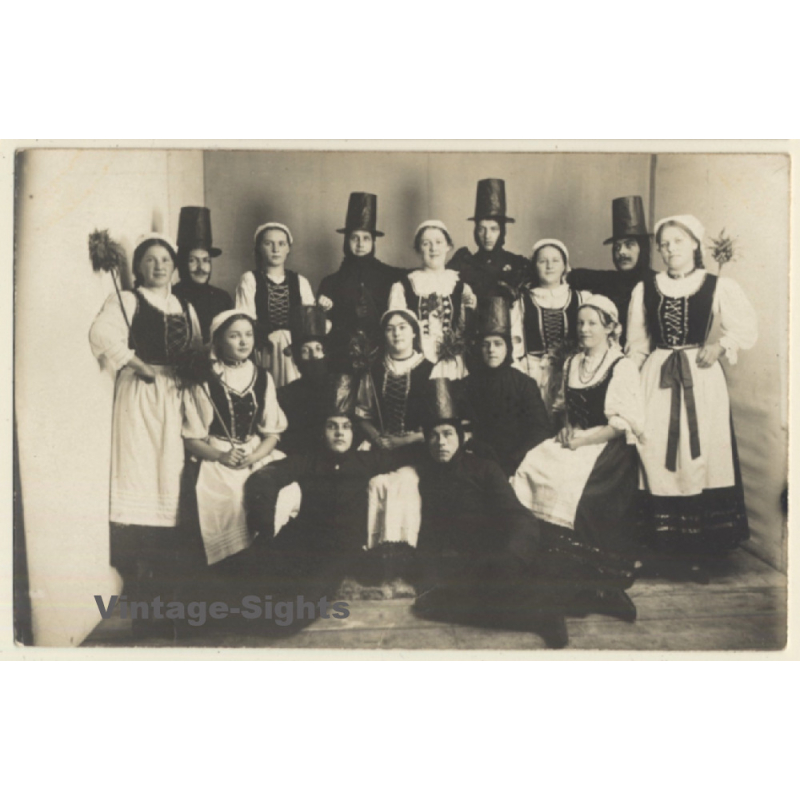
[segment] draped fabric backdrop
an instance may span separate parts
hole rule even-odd
[[[509,213],[518,222],[508,226],[507,249],[529,255],[534,240],[550,236],[566,241],[574,267],[611,268],[610,250],[601,243],[611,233],[611,199],[639,193],[658,217],[674,213],[695,213],[715,236],[723,226],[740,240],[741,258],[725,270],[746,289],[759,314],[760,340],[728,374],[753,536],[750,548],[771,563],[784,567],[785,528],[778,500],[786,481],[788,307],[788,160],[780,156],[702,156],[597,154],[336,153],[284,151],[29,150],[19,156],[16,217],[16,409],[35,644],[78,645],[100,619],[93,595],[117,592],[119,577],[108,565],[108,494],[113,376],[100,369],[89,351],[88,328],[113,285],[107,276],[92,273],[86,242],[93,228],[107,228],[130,249],[139,232],[158,229],[174,237],[181,205],[208,205],[212,211],[214,241],[224,252],[214,263],[213,283],[233,292],[242,272],[253,267],[252,233],[259,223],[274,220],[289,224],[296,240],[288,265],[306,274],[316,289],[322,276],[336,269],[342,257],[342,227],[350,191],[377,193],[379,226],[387,235],[378,241],[378,256],[387,263],[411,269],[419,264],[411,245],[415,227],[426,218],[443,219],[458,246],[473,246],[472,227],[476,182],[483,177],[505,178]]]

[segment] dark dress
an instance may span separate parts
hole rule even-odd
[[[363,257],[346,256],[338,271],[325,277],[320,284],[318,295],[327,297],[334,303],[328,314],[332,327],[327,339],[327,349],[331,372],[352,373],[352,364],[348,353],[351,338],[360,331],[365,334],[372,347],[377,347],[381,342],[380,319],[388,307],[389,295],[392,285],[403,277],[406,271],[388,265],[371,255]]]
[[[197,314],[201,329],[204,343],[208,343],[210,338],[210,326],[213,319],[218,314],[233,308],[233,301],[229,293],[220,288],[205,284],[197,284],[188,277],[173,287],[173,295],[189,303],[194,307]]]
[[[510,302],[516,299],[516,291],[524,280],[529,263],[527,259],[520,255],[511,253],[500,247],[488,252],[481,249],[472,254],[467,247],[461,247],[453,256],[447,267],[459,272],[464,282],[470,285],[478,299],[479,303],[493,296],[504,296]]]
[[[279,388],[277,392],[278,402],[288,421],[288,428],[282,433],[278,448],[287,455],[297,455],[311,453],[319,444],[323,423],[326,416],[324,381],[312,379],[306,376]]]
[[[507,477],[514,474],[527,452],[546,439],[551,438],[555,432],[541,397],[538,386],[534,380],[508,364],[493,369],[480,364],[460,384],[465,416],[471,421],[474,440],[491,448]]]

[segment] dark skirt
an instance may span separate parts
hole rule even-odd
[[[733,486],[705,490],[699,495],[673,497],[652,495],[646,491],[637,491],[638,522],[641,538],[647,546],[657,551],[677,556],[718,556],[727,553],[749,538],[749,528],[745,505],[742,479],[736,440],[731,419],[731,442],[735,481]]]

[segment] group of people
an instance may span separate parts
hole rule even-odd
[[[212,570],[235,592],[331,594],[344,577],[365,569],[380,580],[403,580],[418,594],[413,609],[423,617],[536,631],[554,648],[567,644],[566,616],[601,612],[633,623],[637,609],[625,591],[642,573],[707,582],[703,559],[718,558],[749,536],[722,356],[735,365],[738,351],[754,345],[758,331],[753,308],[735,281],[705,271],[703,225],[692,215],[667,216],[648,231],[641,196],[616,198],[612,203],[611,270],[572,269],[567,245],[553,237],[537,240],[529,258],[506,251],[506,186],[500,178],[479,181],[473,218],[476,250],[458,249],[442,220],[420,223],[412,243],[422,265],[412,271],[389,266],[376,258],[377,197],[353,192],[346,213],[342,266],[322,280],[316,298],[306,277],[286,267],[294,239],[285,223],[267,222],[254,231],[255,268],[242,275],[234,298],[210,283],[213,248],[209,209],[190,206],[181,210],[177,247],[162,234],[145,234],[133,252],[134,290],[110,295],[90,331],[92,351],[117,371],[111,465],[111,562],[124,577],[128,598],[174,593],[190,542],[201,543],[205,565],[192,567],[184,588],[203,570]],[[651,267],[652,242],[665,262],[663,272]],[[140,621],[139,630],[152,634],[154,622]]]

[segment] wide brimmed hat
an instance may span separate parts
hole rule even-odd
[[[649,236],[647,229],[642,198],[641,196],[625,196],[612,200],[612,236],[604,241],[603,245],[608,245],[616,239]]]
[[[561,251],[564,257],[566,270],[568,272],[570,271],[569,252],[567,246],[562,241],[555,239],[550,238],[546,239],[539,239],[533,246],[532,251],[532,260],[538,250],[545,246],[551,246],[555,247]]]
[[[363,192],[352,192],[349,198],[345,227],[341,229],[337,229],[337,233],[345,234],[358,230],[364,230],[376,237],[383,237],[384,233],[376,229],[377,221],[377,195]]]
[[[510,311],[508,303],[504,297],[497,296],[487,298],[481,305],[479,317],[478,331],[480,338],[493,335],[508,338],[511,334],[511,328]]]
[[[656,240],[660,231],[667,223],[676,223],[687,229],[696,240],[702,245],[705,237],[705,229],[701,222],[694,216],[689,214],[685,215],[677,215],[664,218],[659,220],[656,224],[654,229],[654,233]]]
[[[213,247],[210,210],[205,207],[182,207],[180,211],[177,240],[178,250],[186,252],[196,249],[206,250],[212,258],[218,256],[223,252],[218,248]]]
[[[283,231],[287,236],[290,247],[293,243],[293,238],[290,229],[285,224],[277,222],[268,222],[259,226],[254,233],[254,243],[257,243],[260,235],[263,231],[270,229],[275,229]]]
[[[505,184],[504,180],[495,178],[481,179],[477,185],[475,212],[473,217],[467,218],[471,221],[476,221],[482,219],[492,219],[504,222],[512,222],[516,221],[506,215],[506,205]]]
[[[346,374],[329,375],[323,389],[322,408],[325,419],[334,416],[344,416],[351,417],[355,414],[356,394],[357,387],[353,376]]]

